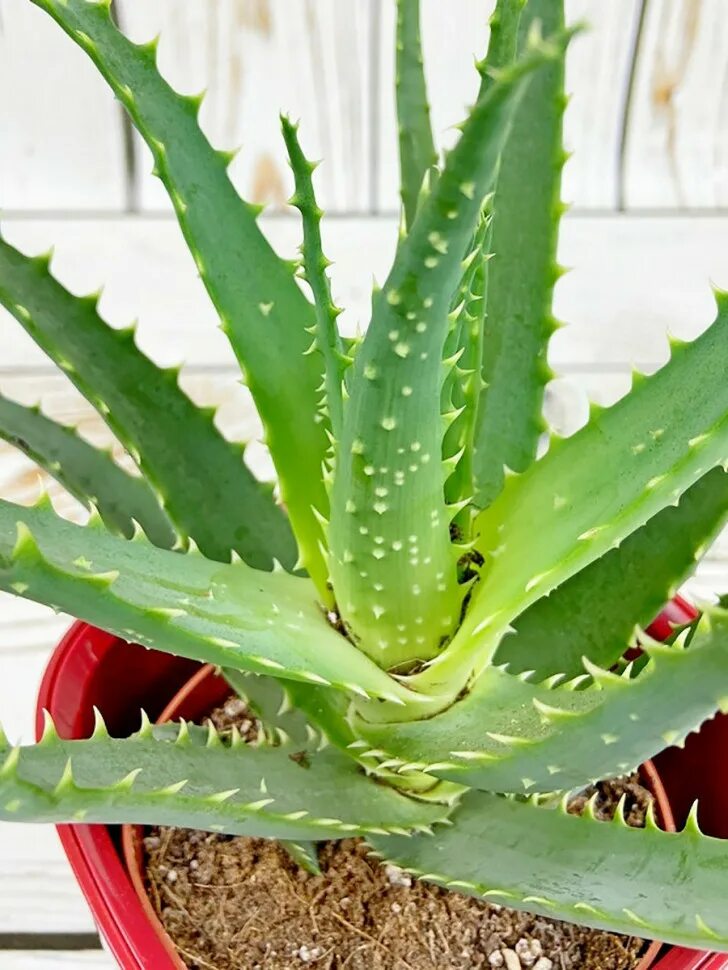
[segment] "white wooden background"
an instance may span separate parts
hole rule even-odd
[[[577,152],[565,171],[564,196],[575,205],[564,226],[560,259],[575,269],[557,287],[557,312],[570,325],[554,337],[550,360],[561,376],[549,387],[548,416],[560,431],[574,430],[585,419],[588,398],[609,403],[626,390],[631,364],[652,370],[667,358],[666,332],[693,337],[711,320],[713,308],[708,281],[728,287],[728,91],[728,21],[724,0],[566,0],[571,18],[589,20],[593,30],[573,44],[568,63],[568,84],[574,95],[565,119],[568,146]],[[350,331],[365,321],[372,273],[384,277],[395,239],[397,164],[392,97],[394,0],[117,0],[118,19],[136,41],[161,33],[160,60],[165,75],[183,92],[208,88],[202,123],[217,145],[243,145],[232,172],[245,196],[273,205],[265,226],[280,252],[291,255],[299,239],[299,224],[284,207],[292,185],[277,129],[280,108],[301,117],[306,152],[327,159],[318,172],[320,199],[331,216],[324,232],[339,302],[348,308],[342,323]],[[254,438],[258,428],[245,393],[236,383],[233,361],[151,169],[148,156],[88,61],[29,0],[0,0],[0,203],[6,237],[30,253],[56,245],[54,272],[78,293],[107,284],[101,308],[114,326],[140,316],[140,344],[162,364],[185,360],[185,386],[202,403],[225,402],[219,418],[226,433]],[[0,968],[110,967],[101,952],[56,949],[92,945],[93,925],[50,830],[0,826]],[[434,125],[445,145],[478,84],[471,60],[484,49],[492,0],[421,0]],[[4,595],[0,599],[0,711],[11,736],[30,739],[34,694],[48,654],[68,620]],[[41,400],[48,414],[75,424],[95,442],[109,440],[100,420],[11,320],[0,314],[0,390],[28,404]],[[29,463],[2,444],[0,451],[0,495],[25,503],[35,495],[39,478]],[[727,539],[713,550],[693,587],[699,592],[728,587]],[[77,517],[79,508],[47,482],[60,510]],[[271,466],[261,445],[252,451],[256,471],[269,475]]]

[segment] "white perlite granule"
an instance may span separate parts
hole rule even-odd
[[[305,944],[300,946],[296,953],[296,954],[301,961],[305,963],[316,961],[321,954],[321,947],[316,947],[310,948]]]
[[[408,874],[398,867],[388,863],[385,867],[385,873],[387,878],[391,885],[409,888],[412,886],[412,879]]]
[[[511,949],[504,949],[501,951],[504,958],[506,970],[522,970],[522,965],[516,952]]]
[[[531,967],[535,964],[537,959],[542,956],[543,952],[542,945],[538,939],[529,939],[524,937],[518,940],[514,948],[521,962],[524,967]]]

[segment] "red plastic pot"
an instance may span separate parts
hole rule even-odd
[[[93,705],[97,706],[104,716],[112,733],[124,736],[139,727],[139,711],[144,708],[152,719],[158,716],[167,700],[186,682],[200,665],[131,644],[81,622],[75,622],[52,655],[40,688],[36,719],[36,731],[39,738],[42,731],[44,708],[53,716],[60,736],[68,739],[89,737],[93,729]],[[118,830],[101,825],[57,826],[62,845],[103,939],[123,970],[168,970],[173,966],[155,928],[140,905],[120,853]]]
[[[36,728],[40,737],[43,708],[51,713],[62,738],[87,738],[93,730],[93,705],[100,709],[113,735],[124,736],[139,727],[139,710],[144,709],[153,720],[163,714],[169,702],[200,668],[195,663],[127,643],[80,621],[74,624],[54,652],[42,682],[38,702]],[[138,896],[122,858],[119,829],[98,825],[57,826],[61,842],[104,940],[123,970],[179,970],[183,966],[170,948],[170,942],[148,905]],[[681,750],[672,749],[658,758],[659,769],[679,821],[697,795],[712,797],[714,802],[703,801],[701,821],[705,830],[728,838],[728,779],[715,772],[719,745],[724,753],[728,744],[728,716],[712,721]],[[671,948],[653,966],[653,970],[727,970],[728,956]],[[219,682],[201,675],[203,686],[190,699],[189,687],[184,693],[190,706],[188,716],[198,716],[221,698]],[[670,622],[684,622],[693,612],[685,602],[671,605]],[[693,763],[701,768],[699,773],[687,767]],[[661,630],[652,627],[651,631],[656,637]]]

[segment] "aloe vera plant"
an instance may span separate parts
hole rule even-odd
[[[538,458],[548,339],[556,327],[551,308],[560,202],[564,57],[572,31],[565,29],[562,0],[498,0],[477,94],[454,148],[439,159],[431,132],[419,37],[418,0],[399,0],[396,43],[403,219],[398,249],[385,284],[373,294],[371,319],[363,341],[344,340],[337,328],[312,174],[294,123],[281,119],[304,233],[299,263],[279,259],[263,236],[256,207],[242,200],[226,175],[230,156],[211,148],[197,122],[201,99],[177,94],[156,71],[155,44],[135,45],[115,27],[107,0],[35,0],[93,60],[146,142],[261,417],[277,472],[282,505],[247,470],[242,453],[180,389],[177,370],[160,370],[138,349],[133,330],[114,330],[99,315],[96,296],[74,297],[53,277],[48,256],[27,256],[0,239],[0,301],[95,407],[139,468],[141,478],[37,411],[0,398],[0,434],[32,457],[93,512],[85,528],[58,519],[46,499],[30,508],[0,501],[0,587],[89,621],[128,640],[220,666],[263,725],[258,744],[183,723],[153,727],[145,717],[133,737],[111,739],[100,717],[89,740],[62,740],[50,719],[38,745],[15,747],[1,737],[0,819],[174,824],[296,842],[304,859],[315,841],[360,834],[376,854],[445,887],[551,916],[696,947],[728,949],[728,850],[700,831],[695,811],[682,832],[628,829],[620,809],[612,824],[566,814],[564,799],[593,780],[629,770],[728,706],[728,611],[708,607],[695,627],[660,645],[641,633],[642,659],[635,667],[618,664],[628,646],[692,570],[728,514],[728,294],[716,293],[717,319],[693,344],[673,343],[670,361],[652,377],[635,373],[631,392],[609,409],[592,408],[588,425],[566,440],[552,435]]]

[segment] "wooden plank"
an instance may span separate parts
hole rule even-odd
[[[586,209],[611,209],[617,207],[619,191],[619,159],[625,103],[631,69],[631,55],[639,20],[640,0],[612,0],[608,3],[595,3],[591,0],[566,0],[568,23],[586,22],[588,30],[573,41],[567,56],[566,69],[566,89],[571,98],[564,118],[564,144],[574,154],[564,169],[562,197],[576,207]]]
[[[627,207],[669,207],[708,208],[728,205],[728,22],[724,0],[652,0],[647,5],[632,96],[626,143],[624,191]]]
[[[89,60],[47,15],[26,0],[3,0],[0,10],[0,188],[3,209],[12,209],[122,209],[125,199],[125,171],[120,108]]]
[[[75,293],[92,292],[105,282],[101,311],[112,324],[123,327],[138,317],[140,345],[164,366],[184,360],[202,367],[235,364],[225,336],[217,328],[217,316],[198,277],[196,268],[174,219],[158,217],[125,217],[117,220],[75,219],[4,219],[3,232],[9,241],[32,254],[56,245],[52,271]],[[372,238],[367,220],[329,220],[324,232],[328,251],[333,247],[344,261],[342,279],[351,281],[353,292],[337,290],[340,302],[364,309],[370,296],[371,270],[361,266],[361,251],[355,247],[378,245],[382,237],[395,234],[392,225],[374,231]],[[47,359],[0,308],[0,338],[5,346],[0,366],[4,369],[47,367]],[[298,219],[269,217],[265,222],[268,236],[282,255],[293,258],[302,235]],[[358,233],[349,241],[348,229],[355,225]]]
[[[202,5],[196,0],[123,0],[118,4],[122,24],[133,39],[144,40],[161,32],[160,67],[167,78],[177,89],[192,93],[207,87],[208,93],[201,115],[201,123],[215,145],[229,148],[244,145],[230,172],[244,197],[281,207],[293,191],[279,126],[279,111],[284,110],[302,119],[301,139],[309,157],[327,159],[317,178],[321,204],[330,211],[367,211],[370,206],[371,113],[370,90],[372,4],[367,0],[344,4],[334,0],[307,0],[293,4],[286,0],[210,0]],[[140,149],[139,203],[143,209],[169,209],[162,187],[151,176],[151,155]]]
[[[564,198],[581,208],[610,208],[616,205],[618,190],[619,147],[625,94],[629,77],[631,48],[638,21],[639,0],[613,0],[608,4],[596,4],[591,0],[566,0],[567,21],[588,20],[591,29],[574,42],[567,58],[567,90],[574,93],[565,117],[565,144],[576,153],[564,172]],[[452,146],[458,134],[451,126],[463,119],[465,105],[474,101],[479,82],[472,60],[483,56],[487,46],[487,20],[495,5],[493,0],[451,0],[447,5],[435,0],[422,0],[422,34],[434,133],[444,148]],[[398,163],[394,98],[394,3],[383,6],[381,22],[379,102],[378,211],[398,210]]]
[[[90,933],[96,930],[87,906],[63,853],[54,827],[46,825],[0,823],[0,852],[2,856],[2,879],[0,883],[0,933]],[[6,970],[6,953],[0,949],[0,967]]]
[[[552,340],[551,361],[558,368],[575,365],[613,368],[625,363],[658,364],[667,356],[666,331],[685,338],[696,336],[712,318],[714,312],[709,280],[728,287],[728,276],[723,255],[728,231],[727,217],[647,216],[604,216],[571,214],[564,221],[560,251],[560,261],[575,268],[556,287],[556,313],[569,324]],[[197,368],[236,366],[226,340],[216,326],[216,319],[176,225],[170,218],[124,218],[113,220],[79,219],[6,219],[6,237],[29,252],[38,252],[57,242],[53,269],[76,292],[89,292],[108,280],[101,305],[105,316],[118,327],[140,317],[139,340],[144,349],[166,366],[182,360]],[[346,308],[341,327],[348,335],[368,321],[372,275],[383,281],[394,249],[397,231],[395,218],[330,218],[324,227],[326,251],[335,262],[332,270],[336,300]],[[1,372],[48,368],[48,362],[14,320],[2,311],[0,319]],[[264,227],[278,251],[291,256],[301,236],[297,220],[269,217]]]
[[[187,91],[209,85],[210,95],[203,110],[203,124],[214,140],[229,147],[243,140],[246,147],[232,167],[235,181],[247,196],[282,204],[291,186],[278,129],[277,113],[281,106],[302,117],[304,141],[310,153],[327,159],[320,176],[323,205],[334,211],[397,210],[396,143],[393,104],[393,4],[360,0],[344,5],[332,0],[308,0],[292,6],[284,0],[212,0],[203,6],[193,0],[121,0],[120,19],[137,40],[162,30],[161,65],[168,78]],[[0,128],[4,148],[0,166],[3,204],[6,209],[119,209],[125,205],[125,159],[120,110],[89,61],[43,13],[24,0],[3,0],[0,40]],[[728,76],[723,68],[728,48],[728,27],[721,0],[653,0],[647,5],[636,66],[624,158],[624,194],[628,207],[724,207],[728,198]],[[569,19],[589,18],[593,31],[573,45],[567,65],[568,87],[576,93],[566,118],[566,141],[577,153],[565,172],[564,195],[580,207],[611,207],[617,202],[620,138],[632,48],[641,5],[638,0],[614,0],[609,4],[567,0]],[[423,0],[423,33],[428,60],[434,126],[448,144],[456,136],[447,127],[457,120],[478,86],[471,58],[484,52],[492,0]],[[143,207],[164,208],[167,204],[145,154],[139,161],[138,199]]]
[[[39,951],[0,951],[0,964],[4,970],[57,970],[57,968],[86,968],[86,970],[114,970],[115,963],[112,957],[102,951],[63,951],[55,950]]]

